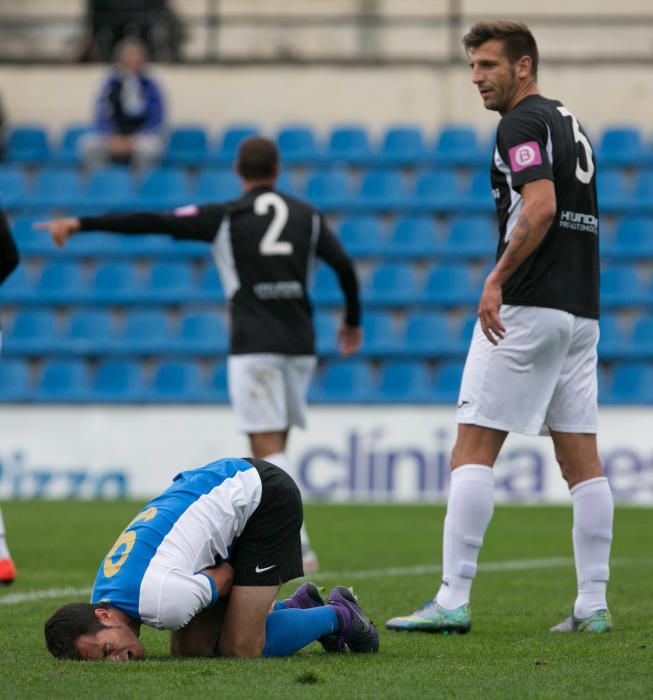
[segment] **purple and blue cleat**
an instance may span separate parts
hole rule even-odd
[[[281,601],[286,608],[294,608],[307,609],[324,606],[325,602],[323,596],[324,589],[311,582],[305,582],[299,586],[290,598]],[[330,634],[322,637],[318,640],[326,652],[344,652],[346,648],[345,641],[343,637],[337,634]]]

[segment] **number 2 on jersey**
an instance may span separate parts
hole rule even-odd
[[[271,222],[261,240],[259,248],[260,255],[291,255],[293,251],[292,243],[278,240],[285,227],[288,220],[289,213],[287,204],[279,195],[273,192],[268,192],[258,196],[254,202],[254,213],[260,216],[267,214],[271,207],[274,210],[273,217]]]
[[[582,146],[585,152],[585,156],[587,164],[587,170],[583,169],[577,157],[575,174],[578,180],[585,184],[589,184],[594,173],[595,167],[592,159],[593,153],[589,140],[581,131],[577,120],[573,114],[563,106],[559,106],[557,109],[563,117],[569,117],[571,120],[574,138],[574,140]]]
[[[109,578],[115,575],[121,568],[124,564],[133,548],[136,540],[136,532],[128,530],[132,525],[141,520],[148,521],[154,518],[157,513],[156,507],[151,507],[137,515],[129,524],[118,538],[107,555],[104,561],[103,568],[104,575]],[[123,545],[124,547],[117,561],[112,561]]]

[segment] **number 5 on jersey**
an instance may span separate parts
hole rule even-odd
[[[121,568],[124,564],[133,548],[136,541],[136,532],[128,530],[138,521],[148,521],[153,519],[157,513],[156,507],[151,507],[137,515],[129,524],[117,539],[104,560],[103,571],[105,576],[109,578],[115,575]],[[124,545],[124,549],[120,553],[118,560],[114,562],[114,558]]]
[[[593,154],[590,143],[586,136],[581,132],[578,122],[574,115],[565,107],[559,106],[557,109],[563,117],[567,117],[571,119],[573,133],[575,142],[579,144],[584,148],[587,165],[587,170],[583,169],[577,157],[575,173],[578,180],[585,184],[590,184],[595,168],[592,158]]]
[[[255,214],[261,216],[266,215],[271,208],[274,210],[273,217],[270,224],[267,229],[260,242],[259,251],[261,255],[291,255],[293,252],[293,245],[289,242],[279,240],[288,220],[289,213],[287,204],[279,195],[273,192],[268,192],[258,196],[254,202],[254,210]]]

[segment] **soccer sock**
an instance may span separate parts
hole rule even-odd
[[[586,618],[598,610],[607,608],[606,595],[607,584],[609,577],[609,560],[612,535],[614,504],[607,477],[599,477],[583,481],[570,489],[573,508],[573,527],[572,534],[578,585],[578,594],[574,606],[574,616],[578,618]]]
[[[493,513],[494,503],[494,475],[491,467],[474,464],[468,464],[453,470],[444,527],[443,544],[443,572],[442,583],[436,597],[436,602],[445,609],[455,609],[469,602],[472,582],[477,570],[477,559],[484,535]]]
[[[10,554],[6,543],[5,534],[5,527],[3,519],[1,509],[0,512],[0,559],[10,558]]]
[[[340,628],[340,622],[335,610],[327,606],[308,609],[280,609],[268,614],[266,622],[266,640],[262,657],[280,657],[289,655],[306,646],[320,637],[338,632]]]

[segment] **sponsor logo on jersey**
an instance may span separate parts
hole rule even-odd
[[[302,284],[298,281],[283,281],[279,282],[264,282],[255,284],[253,288],[255,294],[260,300],[281,299],[295,299],[302,298],[304,294]]]
[[[571,230],[585,232],[594,234],[598,234],[598,218],[594,215],[571,211],[567,210],[563,210],[560,215],[560,228],[565,228]]]
[[[529,141],[511,148],[508,152],[512,171],[519,172],[528,167],[542,164],[541,154],[539,144],[535,141]]]

